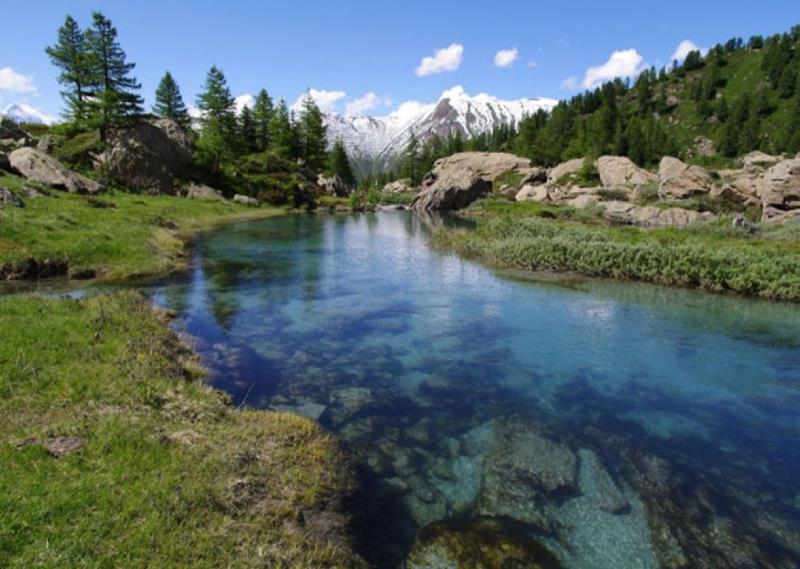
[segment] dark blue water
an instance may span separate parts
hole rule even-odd
[[[399,566],[414,546],[410,567],[451,566],[415,541],[419,529],[448,519],[454,532],[464,525],[492,522],[494,529],[544,547],[569,568],[732,567],[797,567],[800,555],[800,307],[639,285],[598,282],[538,283],[496,274],[485,267],[430,249],[426,224],[406,212],[353,216],[298,216],[230,226],[197,243],[195,270],[155,288],[156,300],[180,311],[180,325],[193,336],[217,386],[230,392],[237,403],[300,413],[318,420],[345,441],[357,458],[364,488],[355,505],[363,554],[378,566]]]

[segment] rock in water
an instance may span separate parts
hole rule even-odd
[[[791,219],[800,218],[800,158],[784,160],[769,168],[762,178],[759,191],[763,208],[763,221],[777,222],[781,223]]]
[[[518,171],[524,174],[530,169],[530,161],[507,153],[464,152],[436,161],[433,169],[425,178],[421,190],[412,203],[412,208],[420,211],[443,210],[456,210],[466,207],[477,199],[492,192],[492,182],[500,174],[511,171]]]
[[[603,187],[613,187],[630,185],[639,186],[656,181],[657,177],[653,174],[639,167],[628,158],[620,156],[602,156],[597,161],[597,168]]]
[[[102,186],[98,183],[67,168],[54,158],[42,152],[32,148],[26,147],[14,151],[8,156],[11,168],[25,178],[57,189],[79,194],[96,193],[102,191]]]
[[[667,156],[661,160],[659,168],[659,187],[658,194],[661,199],[684,199],[695,195],[708,193],[713,188],[713,181],[706,171],[698,166],[690,166],[676,158]]]
[[[223,195],[218,191],[206,185],[196,184],[192,184],[187,188],[186,199],[201,200],[224,201]]]
[[[110,177],[127,187],[149,194],[175,194],[175,179],[185,173],[191,164],[191,142],[188,135],[176,122],[169,119],[157,119],[155,120],[143,120],[130,127],[112,132],[109,138],[107,150],[100,156],[100,161]]]

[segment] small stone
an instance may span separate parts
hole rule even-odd
[[[24,203],[14,194],[7,189],[0,186],[0,207],[15,207],[20,208],[24,207]]]
[[[43,447],[53,456],[57,458],[69,453],[79,450],[85,446],[85,440],[78,437],[57,437],[48,439],[43,443]]]

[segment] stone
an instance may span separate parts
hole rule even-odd
[[[784,160],[776,164],[767,170],[762,179],[759,192],[763,209],[762,220],[777,223],[782,223],[788,220],[797,218],[800,214],[800,158]]]
[[[176,193],[176,179],[187,174],[191,165],[191,138],[174,120],[161,118],[142,120],[129,127],[112,131],[109,135],[107,148],[99,158],[99,164],[110,177],[126,187],[151,195]]]
[[[57,458],[62,456],[79,450],[85,446],[85,440],[78,437],[56,437],[45,440],[42,446],[53,456]]]
[[[634,186],[640,186],[657,180],[657,176],[639,167],[628,158],[620,156],[601,156],[597,161],[597,168],[603,187]]]
[[[380,204],[376,206],[376,211],[406,211],[410,209],[408,206],[401,204]]]
[[[24,185],[21,189],[22,196],[30,199],[42,197],[43,192],[37,189],[30,186]]]
[[[740,229],[744,231],[750,235],[760,235],[760,229],[756,225],[751,222],[742,214],[736,214],[732,220],[732,226],[735,228]]]
[[[511,171],[522,171],[530,168],[530,161],[507,153],[465,152],[438,160],[431,172],[427,174],[422,184],[422,188],[412,202],[412,209],[425,211],[438,210],[456,210],[466,207],[477,199],[491,193],[493,180],[499,175]]]
[[[11,167],[9,159],[7,154],[3,152],[0,152],[0,171],[11,171]]]
[[[16,207],[20,208],[24,207],[22,200],[6,188],[0,187],[0,208],[9,207]]]
[[[595,506],[603,511],[614,514],[623,514],[630,508],[630,504],[623,493],[614,481],[595,453],[586,449],[579,449],[578,454],[580,459],[579,482],[581,493],[591,499]]]
[[[570,199],[566,202],[569,206],[580,209],[591,207],[596,205],[600,202],[600,198],[595,194],[586,193]]]
[[[659,187],[658,194],[661,199],[685,199],[695,195],[708,193],[713,186],[713,181],[703,167],[688,165],[676,158],[667,156],[661,159],[659,170]]]
[[[200,200],[224,201],[223,195],[218,191],[206,185],[198,184],[191,184],[187,189],[186,195],[187,199]]]
[[[637,206],[628,202],[616,201],[600,203],[604,210],[604,216],[609,222],[617,224],[634,225],[642,227],[685,227],[693,223],[711,220],[714,216],[709,212],[699,212],[676,207],[666,209],[653,206]]]
[[[36,145],[36,149],[47,154],[51,154],[55,146],[55,138],[51,135],[43,135],[38,141]]]
[[[409,180],[403,179],[405,180],[397,180],[389,183],[385,185],[382,189],[382,193],[389,193],[393,194],[398,193],[404,193],[414,191],[414,190],[410,185]]]
[[[742,167],[746,170],[759,172],[771,167],[781,161],[781,157],[770,155],[760,151],[754,151],[745,155],[742,159]]]
[[[547,182],[550,186],[556,184],[559,180],[565,176],[578,173],[583,168],[585,160],[582,158],[576,158],[560,164],[551,170],[548,174]]]
[[[515,199],[517,202],[526,201],[530,201],[545,202],[549,201],[549,191],[547,186],[543,185],[536,186],[526,185],[516,194]]]
[[[256,207],[260,205],[258,200],[252,197],[240,194],[236,194],[233,198],[233,202],[245,205],[252,206]]]
[[[13,170],[27,179],[60,190],[64,190],[72,193],[84,194],[99,193],[103,187],[97,182],[68,169],[56,159],[38,150],[28,147],[14,150],[8,157]]]
[[[332,196],[341,197],[345,197],[349,196],[352,190],[342,179],[340,176],[336,175],[330,177],[326,177],[321,175],[317,178],[316,183],[323,192],[324,193]]]
[[[529,184],[534,185],[542,184],[547,181],[548,171],[546,168],[533,166],[527,169],[520,170],[520,174],[524,175],[521,185]]]
[[[706,136],[696,136],[694,140],[693,152],[695,156],[710,157],[716,155],[716,150],[714,142]]]
[[[18,141],[22,144],[25,144],[29,137],[28,135],[15,121],[8,117],[0,116],[0,140]]]

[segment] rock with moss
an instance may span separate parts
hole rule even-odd
[[[549,188],[545,185],[536,185],[536,186],[528,184],[528,185],[523,186],[515,196],[516,202],[528,201],[545,202],[549,201]]]
[[[610,201],[602,204],[605,219],[613,223],[623,225],[634,225],[642,227],[685,227],[694,223],[711,220],[715,217],[709,212],[699,212],[677,207],[666,208],[653,206],[638,206],[629,202],[617,201]]]
[[[217,190],[206,185],[200,184],[191,184],[186,190],[186,195],[187,199],[197,200],[218,201],[224,201],[225,199],[223,195]]]
[[[12,169],[20,175],[29,180],[60,190],[81,194],[92,194],[100,192],[103,188],[99,183],[75,172],[67,168],[55,158],[35,149],[27,147],[13,151],[9,156],[9,161]]]

